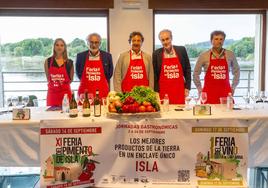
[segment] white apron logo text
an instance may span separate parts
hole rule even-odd
[[[86,76],[89,81],[100,81],[100,77],[101,73],[100,72],[100,68],[96,67],[92,68],[88,67],[86,69]]]
[[[175,79],[179,78],[180,74],[179,75],[179,70],[178,65],[164,65],[164,76],[168,79]]]
[[[217,80],[222,79],[222,80],[226,79],[226,71],[225,66],[211,66],[211,76],[215,79]]]
[[[134,79],[143,79],[144,75],[143,77],[143,71],[142,66],[131,66],[131,78]]]

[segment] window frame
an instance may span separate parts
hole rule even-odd
[[[266,48],[267,42],[266,44],[267,32],[267,15],[266,10],[153,10],[153,39],[155,39],[155,18],[156,14],[220,14],[224,15],[231,14],[260,14],[261,16],[261,27],[259,51],[260,53],[260,60],[259,65],[260,63],[259,72],[260,77],[259,83],[260,89],[261,91],[265,91],[265,84],[266,84],[265,80],[266,60]],[[153,40],[153,50],[155,50],[155,40]]]
[[[87,10],[83,9],[79,10],[78,9],[74,10],[66,10],[62,9],[58,10],[50,9],[52,10],[36,9],[1,9],[1,4],[0,6],[0,17],[6,17],[4,16],[13,17],[105,17],[107,20],[106,24],[107,32],[107,51],[110,51],[110,35],[109,20],[110,22],[109,15],[109,10],[107,9],[93,10],[95,9]],[[4,87],[3,78],[0,78],[0,107],[4,106]],[[1,51],[0,54],[1,56]]]

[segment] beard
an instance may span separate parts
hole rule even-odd
[[[89,48],[90,51],[94,54],[95,54],[100,50],[97,48]]]

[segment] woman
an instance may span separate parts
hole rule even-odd
[[[59,38],[55,40],[53,47],[53,54],[51,57],[47,58],[44,64],[45,71],[48,83],[47,102],[47,106],[61,106],[63,97],[65,93],[67,93],[70,100],[71,96],[71,92],[70,83],[72,82],[74,73],[73,61],[70,59],[68,59],[67,52],[67,46],[64,40],[60,38]]]

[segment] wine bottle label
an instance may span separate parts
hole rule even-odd
[[[95,105],[94,108],[94,115],[96,116],[100,116],[101,114],[101,105]]]
[[[90,108],[83,108],[82,113],[86,115],[90,115]]]
[[[74,108],[76,109],[70,109],[69,114],[72,115],[77,115],[78,113],[78,109]]]

